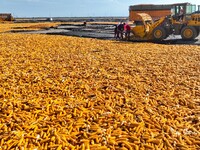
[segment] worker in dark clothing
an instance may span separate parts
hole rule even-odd
[[[116,25],[115,24],[114,32],[114,36],[116,39],[119,38],[118,30],[118,26]]]
[[[122,22],[119,24],[118,24],[117,28],[119,37],[121,38],[119,39],[123,39],[123,36],[124,26]]]

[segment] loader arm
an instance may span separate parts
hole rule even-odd
[[[165,17],[160,18],[158,21],[157,21],[153,23],[150,27],[149,32],[149,34],[152,34],[152,32],[155,28],[159,26],[165,21]]]

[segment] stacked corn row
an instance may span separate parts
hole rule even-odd
[[[0,33],[12,31],[23,30],[39,30],[48,28],[53,27],[55,27],[59,25],[61,23],[56,22],[56,23],[51,22],[53,23],[46,22],[42,23],[15,23],[11,22],[1,23],[1,20],[0,22]]]
[[[172,149],[191,150],[200,149],[200,109],[199,105],[200,97],[200,47],[196,46],[173,46],[159,45],[147,43],[124,43],[91,39],[85,39],[57,36],[35,35],[5,34],[0,34],[0,80],[1,84],[0,89],[0,149],[36,149],[57,149],[79,149],[83,150],[96,149],[102,150],[111,149],[121,150],[158,149]]]

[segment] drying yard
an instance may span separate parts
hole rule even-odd
[[[40,34],[61,35],[71,36],[82,37],[90,38],[115,40],[114,35],[114,31],[115,25],[117,25],[116,19],[115,18],[114,22],[88,22],[86,26],[83,23],[83,19],[82,22],[71,22],[51,23],[38,23],[38,26],[33,23],[19,23],[16,28],[16,26],[10,25],[10,27],[7,26],[3,28],[5,28],[7,32],[21,33]],[[165,40],[161,42],[157,42],[157,43],[168,44],[185,44],[196,45],[200,45],[200,36],[198,36],[195,40],[189,41],[183,41],[180,36],[172,36],[174,35],[170,36]],[[129,24],[133,25],[130,21]],[[133,41],[131,42],[135,42],[137,41]]]
[[[11,30],[28,30],[26,29],[35,30],[47,28],[59,29],[58,24],[28,24],[1,24],[0,29],[0,104],[0,149],[5,150],[39,150],[43,149],[56,150],[148,150],[200,150],[200,48],[198,44],[191,45],[173,44],[160,44],[144,42],[130,42],[111,40],[106,40],[58,35],[36,34],[24,33],[10,33]]]

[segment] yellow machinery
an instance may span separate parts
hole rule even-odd
[[[173,29],[174,33],[173,34],[177,35],[181,35],[182,39],[187,40],[192,40],[196,38],[199,34],[200,28],[200,14],[199,12],[195,12],[196,10],[196,5],[194,5],[187,3],[182,3],[178,4],[175,4],[173,7],[172,11],[173,13],[171,19]],[[180,15],[180,14],[182,10],[183,12],[183,14],[182,19]]]
[[[194,12],[196,9],[195,5],[191,5],[187,3],[182,3],[180,4],[175,4],[173,8],[172,12],[175,12],[170,16],[163,17],[158,20],[158,21],[154,22],[151,17],[151,16],[145,13],[138,13],[142,20],[138,25],[136,21],[136,26],[132,27],[131,29],[132,33],[131,40],[156,40],[158,41],[166,39],[168,36],[172,34],[177,35],[181,35],[182,39],[185,40],[192,40],[196,38],[199,34],[200,30],[200,13],[198,12]],[[183,11],[181,15],[180,14],[181,11]]]
[[[194,39],[199,35],[200,27],[200,13],[198,14],[192,14],[191,16],[191,20],[190,20],[185,24],[183,24],[183,26],[181,30],[181,34],[182,38],[186,40],[190,40]]]
[[[166,38],[166,33],[161,30],[164,30],[160,27],[165,20],[165,17],[164,17],[160,19],[156,22],[153,22],[153,21],[150,15],[149,15],[145,13],[139,13],[137,14],[141,17],[142,21],[139,25],[137,23],[136,26],[132,27],[131,30],[133,34],[130,39],[133,40],[151,40],[155,39],[157,40],[161,40],[165,38]]]

